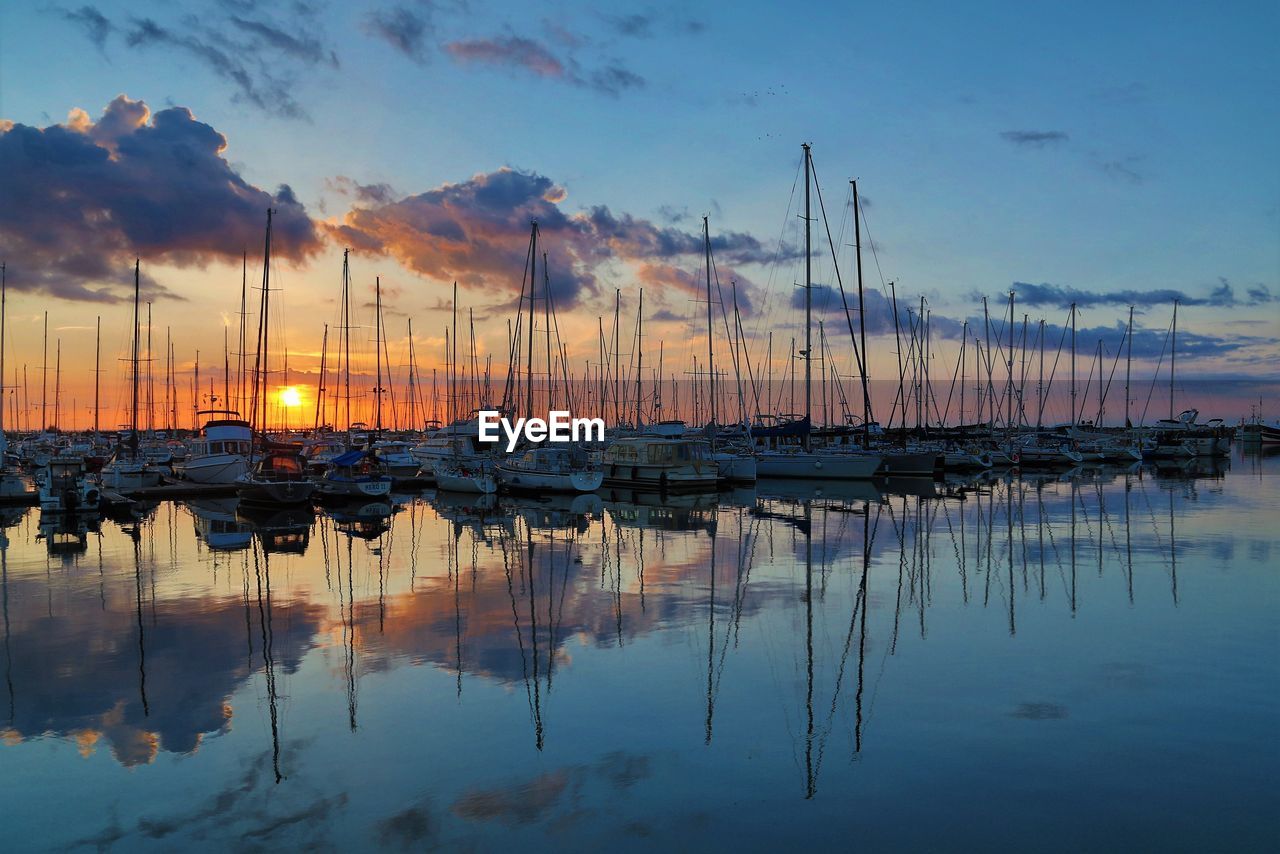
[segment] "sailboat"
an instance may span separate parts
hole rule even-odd
[[[717,433],[719,426],[716,415],[717,401],[715,378],[713,319],[713,308],[711,282],[712,254],[709,233],[709,217],[703,216],[707,318],[708,371],[710,414],[710,423],[706,426],[712,460],[716,465],[718,481],[722,483],[750,483],[755,481],[758,473],[757,460],[753,453],[734,450],[724,446],[717,448]]]
[[[30,478],[23,474],[16,464],[11,460],[3,425],[4,407],[3,395],[0,393],[0,502],[9,503],[27,503],[34,499],[35,490]],[[4,377],[6,313],[6,273],[5,264],[0,263],[0,378]]]
[[[130,428],[127,438],[118,445],[112,457],[101,469],[101,480],[104,487],[114,490],[134,490],[158,485],[161,479],[160,471],[147,464],[139,452],[139,385],[140,381],[139,362],[140,333],[139,320],[140,286],[140,262],[135,258],[135,282],[133,306],[133,328],[131,358],[131,387]]]
[[[460,456],[458,443],[451,443],[452,454],[448,457],[435,460],[432,465],[437,487],[444,491],[486,494],[497,493],[497,481],[488,460],[484,458],[467,459]],[[453,333],[451,340],[447,382],[449,409],[452,416],[456,398],[453,373],[456,362],[457,336],[457,286],[455,282],[453,306]]]
[[[754,427],[753,435],[758,438],[779,440],[757,454],[757,474],[762,477],[821,479],[865,479],[873,477],[881,465],[883,457],[878,453],[828,450],[814,450],[812,446],[812,390],[811,373],[812,351],[812,258],[810,189],[812,168],[810,146],[803,143],[805,183],[805,286],[804,417],[763,430]],[[787,439],[799,440],[799,444],[782,441]]]
[[[264,253],[264,267],[258,337],[253,384],[251,421],[257,429],[260,445],[250,448],[250,470],[236,479],[236,487],[242,503],[272,506],[305,504],[310,502],[316,486],[307,477],[305,461],[296,450],[273,447],[266,435],[268,400],[270,259],[271,253],[272,211],[268,208]]]

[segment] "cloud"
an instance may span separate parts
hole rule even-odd
[[[187,31],[166,28],[150,18],[133,19],[125,37],[128,46],[148,48],[166,47],[180,51],[195,59],[215,74],[232,83],[237,91],[237,98],[266,111],[292,118],[306,118],[306,113],[290,92],[292,87],[267,66],[253,63],[247,57],[253,55],[247,50],[241,51],[212,32],[191,21],[186,22]]]
[[[666,33],[695,35],[705,31],[706,25],[700,20],[662,13],[652,10],[645,12],[619,15],[603,14],[601,17],[608,29],[618,36],[626,38],[647,39],[657,36],[660,30]]]
[[[395,49],[417,63],[424,64],[429,60],[429,48],[436,29],[433,19],[434,3],[421,3],[416,10],[404,5],[397,5],[386,9],[374,10],[366,17],[365,24],[366,31],[387,43]]]
[[[282,28],[260,20],[253,20],[233,15],[229,20],[240,30],[259,39],[263,44],[309,64],[324,64],[334,68],[340,65],[335,51],[326,48],[316,36],[303,32],[291,33]]]
[[[443,47],[455,60],[464,63],[477,63],[508,67],[529,72],[540,77],[560,78],[566,75],[565,65],[543,45],[531,39],[517,36],[504,36],[492,38],[450,42]]]
[[[644,88],[647,84],[646,80],[617,61],[606,62],[598,67],[584,68],[572,55],[562,58],[542,42],[523,36],[509,34],[500,36],[448,42],[442,48],[454,61],[463,65],[486,65],[544,79],[555,80],[615,97],[627,91]]]
[[[610,265],[621,263],[651,277],[655,284],[683,289],[691,287],[673,267],[679,263],[695,270],[701,261],[703,242],[701,235],[597,206],[573,213],[565,208],[566,191],[545,175],[503,168],[386,203],[353,208],[342,220],[324,225],[333,238],[358,252],[390,256],[423,277],[475,289],[495,290],[515,296],[525,266],[530,221],[537,220],[541,232],[540,252],[547,251],[553,297],[565,309],[600,290],[599,277],[613,272]],[[712,244],[724,283],[736,265],[768,262],[774,257],[754,236],[736,231],[713,235]],[[740,287],[740,306],[749,300]]]
[[[121,95],[110,103],[95,123],[83,110],[74,110],[66,123],[40,128],[17,123],[0,131],[0,196],[9,201],[0,208],[0,234],[10,257],[11,287],[73,300],[109,302],[129,297],[135,255],[148,262],[188,266],[225,258],[238,259],[243,249],[261,244],[266,208],[275,208],[274,245],[278,257],[301,259],[319,247],[319,238],[310,218],[287,185],[272,194],[247,182],[225,159],[226,138],[181,106],[151,114],[146,104]],[[146,289],[155,296],[173,296],[150,278]]]
[[[1273,298],[1268,287],[1260,284],[1248,289],[1245,302],[1238,299],[1230,282],[1221,276],[1207,296],[1197,297],[1175,289],[1122,290],[1107,292],[1093,291],[1046,283],[1035,284],[1015,281],[1012,285],[1017,301],[1025,305],[1067,307],[1074,303],[1079,307],[1104,305],[1148,307],[1160,305],[1171,306],[1174,300],[1189,306],[1233,307],[1243,305],[1261,305],[1271,302]],[[971,296],[979,300],[982,296],[975,292]]]
[[[100,51],[105,49],[106,40],[115,28],[113,24],[95,7],[90,5],[86,5],[74,10],[61,10],[62,17],[66,20],[74,23],[81,27],[86,37],[96,45]]]
[[[1050,145],[1055,145],[1068,140],[1069,136],[1066,132],[1055,130],[1046,131],[1024,130],[1008,130],[1000,133],[1001,137],[1007,141],[1021,147],[1043,148]]]
[[[1098,167],[1105,175],[1115,180],[1133,184],[1142,184],[1145,180],[1145,176],[1137,169],[1137,165],[1141,162],[1142,158],[1137,156],[1130,156],[1126,158],[1101,162]]]
[[[183,54],[233,86],[235,99],[282,117],[305,118],[307,114],[295,97],[303,70],[322,66],[335,69],[340,65],[336,51],[329,47],[320,23],[319,6],[298,0],[289,5],[288,15],[276,20],[257,3],[224,0],[220,5],[165,21],[146,16],[112,20],[95,6],[86,5],[74,10],[59,10],[63,19],[77,26],[104,54],[110,37],[118,33],[130,49],[167,50]]]

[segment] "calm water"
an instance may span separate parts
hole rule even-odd
[[[137,522],[107,522],[82,536],[42,530],[38,509],[5,516],[3,685],[0,689],[0,848],[13,849],[368,848],[769,848],[822,847],[1238,850],[1271,848],[1280,835],[1280,459],[1236,455],[1223,469],[1102,471],[1071,479],[985,480],[946,496],[774,486],[665,504],[604,494],[555,504],[402,495],[389,520],[368,511],[241,520],[232,501],[160,504]]]

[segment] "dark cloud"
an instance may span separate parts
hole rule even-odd
[[[610,28],[620,35],[638,38],[648,38],[654,35],[654,14],[633,13],[625,15],[607,15],[603,17]]]
[[[1012,286],[1017,301],[1025,305],[1067,307],[1074,303],[1079,307],[1086,307],[1103,305],[1147,307],[1162,305],[1171,306],[1175,299],[1186,306],[1232,307],[1243,305],[1258,305],[1271,302],[1273,298],[1267,286],[1259,285],[1247,289],[1247,300],[1241,301],[1236,297],[1234,289],[1228,280],[1220,277],[1207,296],[1199,297],[1174,289],[1123,290],[1108,292],[1091,291],[1047,283],[1035,284],[1015,281]],[[977,300],[982,296],[976,292],[970,295]]]
[[[373,11],[367,17],[365,23],[366,30],[412,60],[421,64],[429,60],[429,49],[436,30],[433,18],[434,4],[421,2],[416,9],[403,5]]]
[[[1107,176],[1115,180],[1136,185],[1145,182],[1145,175],[1137,169],[1142,158],[1134,155],[1127,158],[1104,161],[1099,164],[1099,169]]]
[[[199,62],[212,72],[235,85],[237,98],[268,112],[291,118],[305,118],[306,114],[293,95],[291,81],[282,77],[269,65],[260,61],[254,62],[252,50],[239,48],[220,34],[191,20],[184,21],[181,28],[166,27],[149,18],[133,19],[125,35],[126,43],[133,48],[170,48],[185,54]]]
[[[600,15],[608,29],[615,35],[626,38],[648,39],[663,33],[697,35],[706,29],[705,23],[699,20],[650,10],[650,11],[617,15],[607,14]]]
[[[524,270],[530,221],[538,221],[541,235],[540,249],[548,253],[552,294],[564,309],[599,290],[598,279],[614,261],[630,265],[642,279],[683,290],[696,288],[689,270],[698,269],[703,251],[702,235],[596,206],[574,214],[564,209],[565,191],[544,175],[505,168],[394,201],[352,209],[341,222],[327,226],[334,238],[360,252],[389,255],[422,276],[444,282],[457,281],[464,287],[514,292]],[[721,281],[726,283],[735,265],[769,262],[774,257],[755,237],[738,231],[713,235],[712,248],[721,267]],[[751,301],[740,286],[740,305]]]
[[[144,16],[113,20],[93,5],[86,5],[74,10],[59,10],[64,19],[79,27],[87,38],[105,52],[109,38],[118,32],[130,49],[167,50],[184,55],[234,86],[234,98],[273,114],[291,118],[307,117],[295,95],[303,71],[320,66],[337,69],[339,62],[336,51],[329,47],[320,20],[320,8],[314,4],[297,0],[288,5],[288,14],[276,18],[260,4],[226,0],[195,14],[162,20]]]
[[[86,37],[90,39],[100,50],[104,50],[107,38],[114,31],[114,25],[95,6],[86,5],[74,10],[61,10],[62,16],[67,20],[76,24],[82,28]]]
[[[144,102],[117,97],[96,122],[77,109],[65,123],[41,128],[18,124],[0,128],[0,196],[8,201],[0,209],[0,232],[10,260],[11,286],[72,300],[113,301],[127,297],[132,284],[133,259],[184,266],[225,258],[238,258],[245,248],[261,245],[266,208],[275,208],[275,249],[280,257],[301,258],[318,248],[319,239],[308,214],[286,185],[272,194],[245,181],[223,156],[227,140],[212,127],[197,120],[186,108],[174,107],[152,115]],[[164,288],[149,280],[148,291],[157,296],[168,295]]]
[[[335,51],[326,48],[315,35],[304,32],[290,32],[283,28],[261,20],[253,20],[234,15],[230,17],[231,23],[244,32],[257,38],[263,44],[309,64],[324,64],[336,68],[339,64]]]
[[[1068,140],[1069,136],[1066,132],[1055,130],[1046,131],[1024,130],[1008,130],[1000,133],[1001,137],[1007,141],[1021,147],[1043,148],[1049,145],[1054,145]]]

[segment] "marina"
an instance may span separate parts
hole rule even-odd
[[[852,832],[878,847],[982,846],[998,839],[1064,850],[1125,845],[1263,847],[1277,830],[1269,781],[1276,770],[1277,659],[1253,653],[1276,645],[1277,539],[1267,524],[1280,481],[1280,456],[1238,451],[1228,459],[899,482],[767,481],[712,494],[461,495],[427,490],[333,508],[251,511],[233,497],[154,501],[128,518],[77,524],[32,507],[3,512],[4,691],[0,691],[0,795],[13,806],[7,832],[43,838],[52,847],[310,846],[391,847],[583,844],[606,835],[649,845],[837,845]],[[897,793],[930,778],[932,814],[984,812],[991,822],[906,821]],[[1000,808],[976,807],[966,793],[977,778]],[[1113,804],[1138,798],[1146,809],[1117,815]],[[80,804],[71,818],[55,805],[69,798]],[[1111,816],[1104,822],[1076,822],[1079,812]]]
[[[477,3],[436,0],[138,2],[0,3],[0,854],[35,852],[1063,852],[1271,852],[1280,839],[1280,146],[1280,4],[809,3]]]

